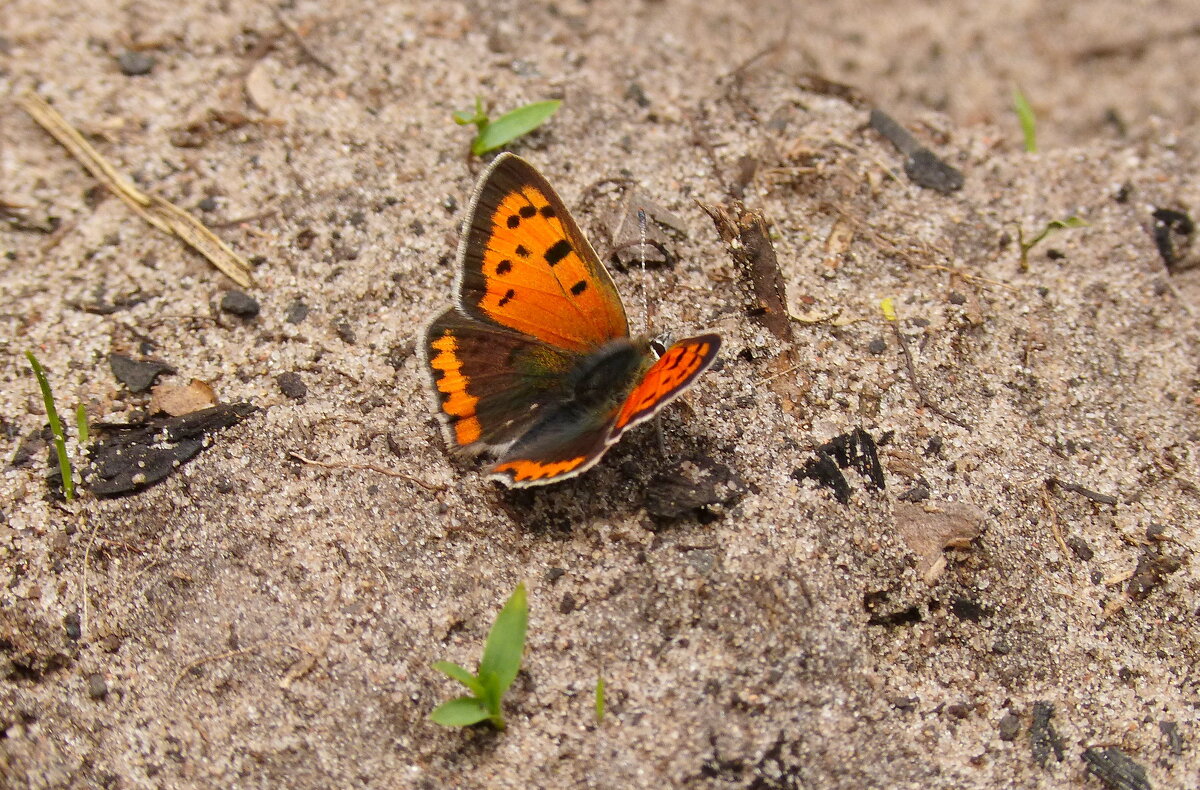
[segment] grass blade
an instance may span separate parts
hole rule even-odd
[[[483,704],[481,700],[471,697],[460,697],[442,704],[430,713],[430,719],[440,725],[452,727],[463,727],[472,725],[489,718],[490,714]]]
[[[521,663],[526,634],[528,618],[527,594],[523,581],[517,587],[498,615],[489,633],[478,673],[480,680],[488,691],[493,694],[497,704],[518,673]]]
[[[1036,117],[1032,107],[1023,93],[1018,87],[1013,86],[1013,104],[1022,130],[1025,150],[1031,153],[1037,152],[1036,125]]]
[[[86,445],[89,441],[90,434],[89,431],[89,426],[86,409],[83,404],[78,404],[76,411],[76,419],[77,435],[80,446]]]
[[[595,688],[594,705],[596,720],[600,724],[603,720],[605,712],[606,688],[606,684],[603,676],[598,676]]]
[[[65,435],[61,421],[57,412],[49,382],[42,367],[34,355],[32,351],[26,351],[26,356],[33,370],[41,391],[53,437],[61,474],[64,496],[67,501],[71,501],[74,497],[74,485],[72,469],[66,450]]]
[[[541,125],[555,113],[561,104],[561,100],[553,100],[532,103],[516,109],[483,126],[472,144],[472,153],[477,156],[496,149],[529,132]]]

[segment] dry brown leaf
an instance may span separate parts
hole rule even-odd
[[[164,384],[154,387],[151,392],[150,413],[163,412],[177,417],[217,405],[218,400],[212,387],[207,383],[198,379],[193,379],[187,386]]]

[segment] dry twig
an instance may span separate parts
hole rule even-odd
[[[98,180],[121,199],[144,220],[165,233],[178,237],[242,287],[251,287],[250,264],[230,248],[192,215],[161,197],[144,193],[110,164],[55,110],[36,94],[28,93],[17,102],[30,116],[61,144]]]

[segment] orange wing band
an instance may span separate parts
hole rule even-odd
[[[431,347],[439,353],[430,360],[430,366],[441,374],[436,381],[437,390],[444,396],[441,400],[441,410],[453,420],[453,428],[456,442],[461,446],[469,445],[479,440],[481,433],[481,426],[475,412],[478,399],[468,393],[469,378],[461,373],[462,363],[458,356],[458,345],[453,333],[448,330],[441,337],[431,343]]]

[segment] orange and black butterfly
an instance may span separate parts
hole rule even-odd
[[[549,183],[527,161],[509,153],[496,158],[479,180],[469,208],[458,256],[455,305],[432,319],[422,343],[437,406],[451,447],[474,452],[488,450],[498,458],[489,473],[511,487],[555,483],[591,468],[628,428],[649,419],[693,384],[715,359],[722,338],[711,333],[678,341],[656,360],[647,340],[630,337],[624,307],[608,273]]]

